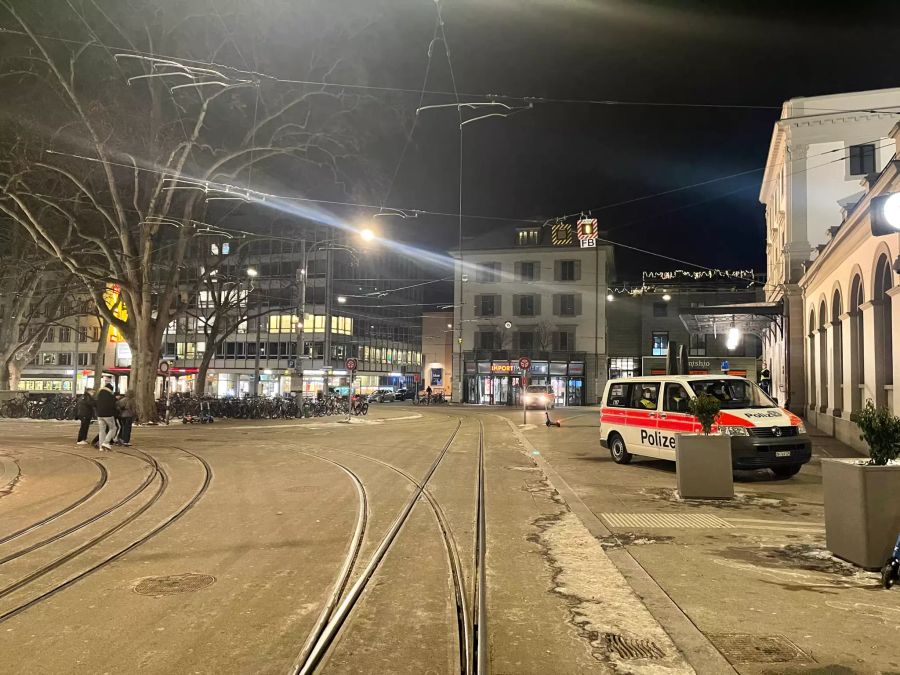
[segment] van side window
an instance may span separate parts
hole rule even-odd
[[[607,399],[607,405],[611,407],[627,408],[630,404],[630,391],[631,385],[624,383],[611,384]]]
[[[686,390],[681,384],[675,383],[667,383],[665,389],[664,406],[664,410],[668,412],[689,413],[689,397]]]
[[[660,388],[660,383],[638,382],[633,385],[631,408],[647,410],[656,410]]]

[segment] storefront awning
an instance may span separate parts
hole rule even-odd
[[[775,303],[761,302],[696,307],[679,315],[687,330],[692,334],[717,334],[726,333],[733,325],[744,334],[753,334],[763,339],[772,331],[777,330],[780,335],[783,329],[783,300]]]

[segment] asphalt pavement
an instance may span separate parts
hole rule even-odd
[[[836,560],[825,551],[819,456],[846,452],[828,439],[816,438],[814,461],[792,480],[775,480],[763,472],[739,476],[736,499],[725,503],[680,502],[674,497],[674,466],[657,460],[617,466],[599,446],[595,409],[553,410],[562,427],[544,428],[542,411],[530,411],[524,426],[521,411],[454,406],[417,407],[400,403],[375,405],[365,419],[235,420],[135,429],[133,447],[106,454],[74,444],[75,423],[0,420],[0,673],[444,673],[489,672],[496,674],[900,672],[896,635],[900,624],[900,593],[876,590],[876,577]],[[484,513],[484,546],[478,546],[478,509]]]

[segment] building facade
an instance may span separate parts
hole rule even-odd
[[[422,376],[419,385],[421,391],[430,386],[433,394],[442,393],[447,397],[451,397],[453,377],[453,312],[425,312],[422,321]]]
[[[759,197],[766,208],[767,237],[766,241],[767,263],[766,301],[780,306],[782,314],[780,329],[768,331],[764,344],[764,359],[772,372],[772,393],[797,414],[804,414],[808,407],[804,352],[807,340],[806,306],[800,281],[806,267],[829,242],[834,229],[840,227],[849,208],[858,202],[865,191],[865,179],[882,171],[894,154],[894,146],[889,134],[900,110],[900,89],[895,88],[788,100],[774,128]]]
[[[690,374],[721,373],[725,364],[730,374],[744,376],[757,381],[762,340],[752,334],[743,334],[735,348],[728,349],[727,334],[730,324],[727,315],[711,328],[688,326],[683,317],[699,312],[704,308],[757,301],[762,293],[762,284],[750,279],[712,279],[676,280],[665,282],[666,286],[653,286],[632,294],[616,294],[607,307],[609,322],[609,378],[663,374],[667,373],[667,358],[672,347],[683,346],[687,352]]]
[[[900,151],[900,125],[895,125],[890,135],[894,144],[893,158],[879,173],[859,182],[856,202],[845,204],[842,222],[830,231],[826,242],[799,280],[803,301],[803,360],[808,404],[806,414],[818,428],[861,450],[866,449],[849,417],[869,400],[900,415],[900,399],[893,386],[900,379],[900,301],[893,300],[900,292],[897,282],[898,256],[900,252],[900,233],[874,237],[871,226],[877,196],[900,192],[900,166],[897,161]]]
[[[466,251],[456,253],[454,293],[455,354],[453,400],[469,403],[518,406],[522,379],[517,360],[527,356],[532,362],[529,383],[551,385],[558,405],[580,405],[596,403],[606,382],[607,340],[606,298],[612,266],[612,250],[608,247],[580,248],[572,224],[558,223],[551,226],[535,226],[498,230],[476,240]]]

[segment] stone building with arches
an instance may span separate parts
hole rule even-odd
[[[849,417],[869,400],[900,415],[900,393],[894,390],[895,383],[900,386],[900,326],[900,275],[900,233],[877,237],[872,235],[870,203],[874,197],[900,191],[900,123],[889,133],[895,144],[893,157],[879,173],[868,175],[862,182],[862,193],[854,203],[845,205],[843,222],[829,231],[828,241],[819,247],[818,254],[806,267],[799,284],[803,300],[803,359],[807,417],[815,426],[849,444],[862,449],[858,431]]]

